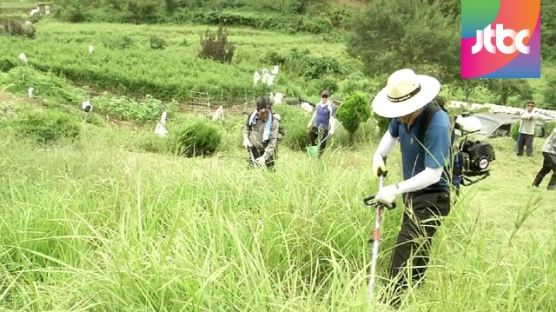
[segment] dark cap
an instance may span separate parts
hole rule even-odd
[[[272,103],[271,99],[267,96],[260,96],[256,101],[256,109],[259,110],[264,108],[271,109],[272,105]]]
[[[321,93],[321,97],[326,96],[326,97],[330,97],[330,92],[327,90],[323,90]]]

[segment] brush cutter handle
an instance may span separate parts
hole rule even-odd
[[[389,209],[394,209],[396,206],[395,202],[391,203],[392,204],[387,204],[376,202],[375,197],[375,195],[369,195],[363,199],[365,205],[368,206],[373,206],[383,208],[385,207]],[[384,179],[386,175],[386,172],[381,172],[380,176],[379,177],[379,189],[381,189],[384,185]]]

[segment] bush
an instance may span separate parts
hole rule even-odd
[[[512,137],[514,141],[517,141],[519,134],[520,122],[515,122],[517,123],[512,124],[512,126],[510,130],[511,137]]]
[[[345,129],[350,133],[350,142],[353,142],[353,137],[355,133],[359,127],[360,123],[365,121],[369,118],[371,113],[371,109],[367,99],[362,93],[354,93],[347,99],[343,105],[339,107],[337,114],[338,119],[342,124]]]
[[[19,21],[14,19],[9,19],[2,22],[4,30],[8,35],[17,36],[24,36],[30,38],[35,38],[36,32],[36,31],[35,27],[31,24],[30,25],[26,25],[23,21]]]
[[[283,144],[294,150],[304,150],[307,145],[309,145],[309,141],[308,130],[306,126],[310,118],[300,108],[284,105],[277,105],[273,107],[273,111],[281,115],[281,128],[285,129],[285,134],[282,139]]]
[[[217,128],[201,120],[191,120],[190,123],[183,127],[176,130],[170,129],[170,134],[171,148],[177,155],[190,157],[210,155],[214,153],[219,145],[222,137]]]
[[[163,49],[167,46],[167,42],[162,38],[158,36],[154,35],[150,37],[150,45],[151,49]]]
[[[206,31],[204,36],[201,34],[201,50],[198,57],[205,58],[209,58],[221,62],[231,63],[233,56],[235,48],[229,41],[228,43],[227,34],[228,36],[226,29],[220,25],[216,33],[213,33],[208,30]]]
[[[51,143],[63,138],[72,140],[78,138],[80,131],[80,127],[77,121],[65,114],[53,111],[48,111],[40,112],[34,111],[25,114],[12,122],[13,129],[18,136],[29,138],[43,144]]]
[[[546,136],[549,136],[553,130],[556,126],[556,121],[549,121],[545,122],[545,130]]]
[[[146,152],[155,153],[163,153],[167,151],[167,140],[164,138],[162,138],[155,134],[151,132],[138,136],[137,140],[137,144],[138,148]]]
[[[13,61],[9,59],[5,58],[1,59],[0,60],[0,72],[7,72],[11,70],[13,68],[17,66],[17,64]]]
[[[331,76],[325,76],[318,80],[317,85],[317,90],[327,90],[332,94],[336,93],[339,89],[337,81]]]

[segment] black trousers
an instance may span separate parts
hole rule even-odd
[[[526,147],[526,150],[527,156],[532,156],[533,148],[533,141],[534,135],[532,135],[520,133],[518,138],[517,153],[518,157],[523,155],[524,147]]]
[[[395,296],[399,296],[402,290],[408,286],[410,280],[414,285],[421,282],[425,273],[429,259],[429,254],[432,238],[441,224],[443,218],[449,214],[450,210],[450,197],[448,191],[442,192],[419,194],[412,193],[404,194],[404,203],[406,207],[404,213],[403,220],[393,253],[390,269],[390,276],[392,283],[392,291]]]
[[[327,138],[328,134],[328,129],[322,128],[312,127],[310,130],[309,134],[310,144],[314,146],[318,145],[320,142],[319,151],[319,157],[323,152],[326,146],[328,138],[326,140],[323,138]],[[320,139],[319,137],[320,134]]]
[[[536,176],[534,181],[533,181],[532,185],[538,187],[542,181],[545,176],[552,170],[552,175],[547,187],[550,191],[552,189],[556,189],[556,154],[549,153],[543,152],[544,161],[542,167]]]
[[[260,149],[260,150],[254,147],[250,147],[250,150],[253,156],[254,160],[255,160],[263,155],[265,151],[264,149]],[[265,164],[268,169],[273,168],[275,164],[275,157],[277,150],[277,148],[275,148],[275,152],[273,154],[270,158],[266,160]],[[251,165],[254,165],[252,162]]]

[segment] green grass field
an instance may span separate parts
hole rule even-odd
[[[375,303],[367,304],[366,291],[370,253],[369,239],[373,223],[373,212],[363,207],[361,198],[376,191],[377,180],[370,175],[370,162],[375,143],[360,143],[355,148],[347,149],[334,144],[321,161],[300,153],[281,148],[276,173],[248,169],[237,133],[226,133],[228,143],[214,157],[186,159],[173,156],[141,152],[135,142],[152,130],[112,124],[101,127],[83,123],[81,140],[43,147],[17,139],[5,128],[0,150],[0,206],[2,210],[0,221],[0,306],[5,310],[41,310],[102,311],[106,310],[175,311],[235,310],[248,311],[388,311],[388,307]],[[542,139],[535,142],[535,156],[531,159],[514,157],[512,139],[495,139],[497,159],[493,165],[492,176],[479,184],[465,189],[435,240],[431,265],[424,287],[408,291],[402,311],[552,311],[556,306],[556,249],[554,223],[556,193],[529,186],[542,161],[540,154]],[[385,212],[383,249],[380,257],[379,274],[384,277],[401,215],[401,209]],[[36,103],[4,93],[1,97],[3,117],[36,108]],[[390,183],[400,180],[399,157],[397,151],[391,158]],[[386,284],[380,279],[379,292]]]
[[[379,84],[359,74],[360,62],[347,56],[342,40],[327,40],[323,36],[302,34],[290,35],[244,28],[230,28],[230,38],[237,48],[232,65],[197,59],[199,37],[207,26],[83,24],[56,23],[47,19],[38,23],[36,40],[0,36],[0,66],[10,68],[0,74],[0,301],[0,311],[386,311],[391,308],[366,298],[370,253],[369,240],[374,223],[374,212],[363,206],[362,197],[377,192],[377,179],[370,174],[371,157],[376,147],[376,121],[364,123],[354,146],[347,146],[347,132],[341,128],[321,161],[286,146],[297,122],[303,129],[309,115],[286,110],[282,116],[293,120],[280,147],[276,172],[249,169],[241,141],[241,126],[246,116],[226,110],[226,120],[213,125],[222,133],[222,142],[212,157],[182,158],[163,151],[164,142],[151,134],[162,109],[170,110],[169,127],[188,122],[194,114],[188,105],[191,90],[207,92],[228,105],[239,99],[251,101],[257,92],[251,87],[253,70],[269,65],[267,56],[273,51],[286,56],[294,49],[310,49],[311,61],[337,61],[342,72],[336,77],[341,91],[364,89],[368,92]],[[430,266],[424,286],[407,291],[400,311],[556,311],[556,191],[546,191],[548,176],[539,189],[529,186],[542,163],[541,149],[544,140],[536,138],[533,158],[519,158],[513,154],[514,142],[508,138],[492,139],[497,153],[490,178],[464,189],[435,239]],[[21,138],[21,124],[13,123],[32,111],[63,113],[79,125],[82,133],[76,141],[63,140],[44,146]],[[317,99],[321,81],[296,75],[307,68],[282,67],[275,90]],[[390,256],[402,216],[401,208],[385,212],[379,270],[378,294],[384,291]],[[400,156],[396,150],[389,159],[388,184],[401,180]],[[165,50],[150,49],[150,38],[157,34],[169,43]],[[82,101],[91,95],[95,114],[87,117],[79,108]],[[546,86],[543,79],[530,83],[537,94]],[[114,48],[127,36],[133,43],[127,49]],[[31,65],[20,65],[17,56],[25,51]],[[35,99],[23,98],[31,84],[35,87]],[[95,53],[87,55],[88,45],[95,45]],[[545,66],[543,74],[554,70],[553,64]],[[196,115],[211,124],[206,115]]]
[[[133,95],[143,97],[148,94],[165,99],[191,100],[195,92],[207,92],[214,102],[223,103],[233,101],[241,103],[254,97],[252,78],[255,70],[261,71],[263,67],[270,68],[276,64],[269,62],[268,56],[270,52],[288,54],[293,49],[303,50],[308,49],[316,58],[325,56],[339,61],[345,74],[334,77],[339,82],[358,66],[357,62],[347,56],[343,44],[326,42],[318,35],[289,35],[244,28],[230,28],[229,40],[237,47],[232,64],[224,64],[198,58],[201,34],[208,30],[214,31],[216,27],[183,25],[178,26],[94,24],[69,24],[49,22],[39,24],[37,39],[29,40],[0,36],[3,58],[14,60],[20,52],[25,52],[34,67],[44,71],[53,71],[81,84],[113,89]],[[284,67],[277,77],[276,90],[286,94],[317,97],[320,90],[319,80],[296,76],[296,69]],[[150,38],[155,35],[166,41],[169,46],[163,50],[153,50],[150,46]],[[89,45],[93,45],[96,51],[90,56],[87,52]]]

